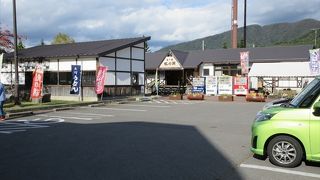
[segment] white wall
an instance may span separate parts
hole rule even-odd
[[[108,68],[108,70],[113,70],[114,72],[115,68],[115,58],[100,57],[99,59],[100,65],[105,66],[109,67]]]
[[[81,65],[81,69],[85,71],[96,71],[96,59],[94,58],[79,58],[78,61],[78,65]]]
[[[214,68],[213,64],[209,63],[203,63],[205,64],[201,64],[200,68],[199,72],[200,70],[200,75],[203,76],[204,76],[203,73],[203,69],[209,69],[209,75],[207,76],[214,76]]]
[[[59,62],[59,71],[64,71],[71,72],[71,65],[76,65],[76,60],[74,59],[60,59]]]
[[[130,58],[130,48],[128,48],[121,50],[117,51],[117,54],[116,52],[117,57],[128,58]]]

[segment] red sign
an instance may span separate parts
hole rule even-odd
[[[42,93],[43,79],[43,72],[42,68],[38,65],[37,65],[33,73],[33,78],[31,92],[31,97],[32,99],[36,99],[40,98]]]
[[[96,78],[96,85],[95,90],[96,94],[102,94],[104,90],[105,75],[107,70],[107,67],[103,66],[99,66],[98,71]]]
[[[248,92],[248,77],[234,77],[234,94],[237,95],[246,95]]]

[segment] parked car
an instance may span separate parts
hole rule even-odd
[[[303,159],[310,161],[320,162],[320,92],[320,77],[317,77],[311,82],[297,95],[289,102],[279,103],[284,105],[274,105],[264,109],[258,113],[252,126],[252,145],[251,150],[254,154],[262,156],[268,156],[271,163],[283,167],[294,167],[300,165]]]

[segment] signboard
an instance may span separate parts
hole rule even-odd
[[[311,49],[313,50],[309,50],[310,56],[310,63],[309,63],[311,75],[319,75],[320,61],[320,49]]]
[[[244,74],[248,74],[249,70],[249,51],[245,51],[247,52],[240,52],[240,59],[241,63],[240,61],[241,67],[241,73]]]
[[[99,66],[98,71],[96,78],[96,83],[95,90],[96,94],[102,94],[104,90],[105,75],[107,70],[107,67],[103,66]]]
[[[206,94],[209,95],[217,95],[218,85],[218,80],[216,76],[210,76],[206,77]]]
[[[220,95],[224,94],[228,94],[232,95],[233,94],[232,77],[233,76],[222,76],[218,77],[218,94]]]
[[[192,83],[193,87],[192,88],[192,92],[195,93],[205,93],[205,78],[203,77],[199,77],[201,78],[193,78]]]
[[[72,80],[70,94],[75,94],[79,95],[80,94],[80,90],[81,76],[81,66],[79,65],[73,65],[71,66]]]
[[[163,61],[159,67],[159,69],[183,69],[183,68],[176,58],[173,56],[167,56]]]
[[[0,79],[3,84],[7,85],[11,85],[15,83],[15,73],[1,72]],[[25,85],[25,73],[19,73],[18,77],[19,79],[19,85]]]
[[[43,78],[43,71],[40,65],[37,65],[33,73],[33,78],[31,90],[31,98],[33,99],[37,99],[41,97],[42,95]]]
[[[234,94],[237,95],[246,95],[248,92],[248,77],[234,77],[234,86],[233,84],[234,90]]]

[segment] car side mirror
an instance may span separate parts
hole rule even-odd
[[[319,101],[315,103],[313,107],[314,112],[312,113],[316,116],[320,116],[320,101]]]

